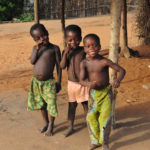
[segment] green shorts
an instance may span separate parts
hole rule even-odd
[[[55,117],[57,116],[57,112],[56,97],[56,84],[55,79],[50,79],[46,81],[41,81],[37,80],[34,76],[32,78],[31,85],[28,97],[28,103],[27,110],[38,110],[44,108],[46,106],[47,106],[47,110],[51,116]]]

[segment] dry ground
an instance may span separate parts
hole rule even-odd
[[[41,125],[42,120],[39,112],[26,112],[28,90],[30,85],[30,81],[32,74],[32,67],[29,62],[29,58],[31,53],[32,47],[34,43],[29,34],[29,30],[33,22],[29,23],[25,23],[1,24],[0,27],[0,121],[0,150],[87,150],[90,142],[83,112],[81,105],[80,104],[77,110],[77,115],[75,125],[76,133],[65,139],[63,135],[67,127],[67,100],[66,102],[67,94],[66,90],[67,80],[67,76],[66,71],[63,71],[62,91],[58,95],[57,104],[58,102],[59,115],[55,123],[55,130],[54,128],[55,135],[52,137],[46,137],[36,131]],[[144,84],[150,83],[150,70],[148,67],[150,64],[149,58],[150,54],[150,46],[142,46],[136,47],[141,43],[136,37],[134,29],[134,14],[129,14],[128,19],[128,26],[129,46],[138,50],[142,56],[141,58],[136,58],[126,59],[121,57],[119,60],[119,64],[125,68],[127,72],[126,76],[118,90],[116,112],[117,124],[118,128],[112,131],[110,138],[110,144],[111,150],[150,150],[150,100],[149,102],[150,95],[150,91],[142,88],[143,83]],[[67,24],[79,24],[82,28],[83,36],[89,33],[97,33],[101,38],[102,49],[109,47],[110,16],[100,16],[102,17],[97,17],[65,20]],[[49,21],[41,21],[47,28],[50,34],[50,41],[58,45],[59,45],[62,50],[62,44],[61,25],[59,20],[53,20]]]

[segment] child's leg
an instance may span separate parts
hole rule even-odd
[[[86,118],[89,132],[92,145],[98,145],[99,143],[99,126],[98,121],[99,113],[93,108],[92,108],[89,113],[88,113]]]
[[[55,117],[54,117],[50,115],[49,116],[49,122],[47,130],[45,133],[46,136],[52,136],[53,135],[53,131],[54,125]]]
[[[82,105],[84,110],[85,115],[87,115],[88,111],[88,101],[84,101],[83,103],[82,101]]]
[[[104,145],[103,149],[106,150],[108,149],[109,135],[110,135],[111,127],[112,110],[111,98],[110,100],[109,96],[107,96],[104,101],[101,107],[100,115],[99,118],[100,128],[99,143]]]
[[[42,127],[38,130],[42,133],[46,131],[48,127],[49,121],[48,117],[48,113],[46,109],[46,106],[44,106],[41,110],[41,112],[44,123],[43,127]]]
[[[74,122],[76,109],[77,105],[77,102],[69,102],[68,107],[68,119],[69,127],[65,135],[66,137],[73,133],[74,129],[73,131],[73,126]]]

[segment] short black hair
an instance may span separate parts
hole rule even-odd
[[[91,33],[92,34],[88,34],[84,37],[83,42],[84,44],[84,42],[88,37],[92,37],[96,42],[97,44],[101,45],[100,42],[100,37],[99,39],[98,35]]]
[[[48,35],[48,32],[43,24],[35,23],[37,24],[32,25],[30,29],[30,34],[32,37],[32,33],[34,29],[35,30],[39,28],[47,35]]]
[[[81,28],[77,25],[71,24],[73,25],[68,25],[65,29],[65,35],[66,37],[66,33],[71,31],[77,33],[78,36],[81,37]]]

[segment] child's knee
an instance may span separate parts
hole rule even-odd
[[[88,107],[88,101],[85,101],[81,103],[83,106]]]
[[[75,102],[69,102],[69,108],[72,109],[76,109],[77,105],[77,103]]]
[[[93,119],[93,113],[91,113],[89,112],[86,117],[86,121],[89,122]]]

